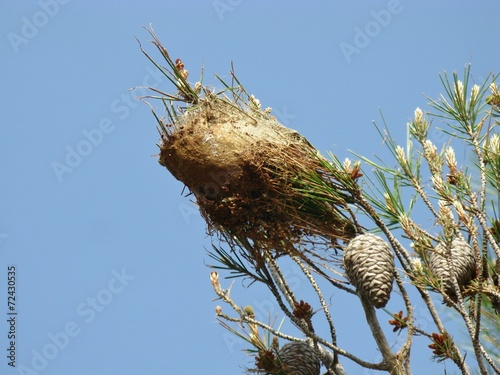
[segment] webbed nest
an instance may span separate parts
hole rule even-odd
[[[334,245],[337,239],[350,240],[356,233],[355,226],[339,209],[335,204],[346,205],[345,201],[333,202],[321,201],[308,186],[301,185],[301,177],[313,174],[320,178],[329,178],[329,171],[324,168],[325,161],[315,148],[300,134],[280,124],[276,118],[254,106],[252,101],[246,110],[217,96],[207,95],[196,106],[178,116],[169,134],[164,136],[159,161],[163,165],[194,194],[201,213],[211,229],[223,230],[239,238],[250,238],[255,245],[279,251],[289,250],[300,243],[318,236]]]

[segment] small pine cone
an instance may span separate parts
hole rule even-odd
[[[389,246],[381,237],[371,234],[362,234],[350,241],[344,252],[343,260],[346,272],[351,284],[355,286],[359,293],[373,305],[377,308],[385,307],[390,297],[393,283],[395,267],[393,254]]]
[[[454,239],[451,244],[451,262],[458,285],[463,289],[476,275],[476,258],[473,250],[467,242],[461,239]],[[430,269],[434,276],[440,280],[446,293],[452,301],[457,302],[457,296],[452,282],[450,268],[446,258],[442,254],[446,254],[446,244],[440,243],[436,246],[435,251],[430,253],[429,262]]]
[[[290,342],[278,350],[278,358],[281,360],[282,366],[287,375],[319,375],[321,364],[319,359],[313,348],[305,342]]]

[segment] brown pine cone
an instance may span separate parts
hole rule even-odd
[[[350,241],[344,252],[343,260],[346,272],[351,284],[355,286],[360,294],[374,306],[378,308],[384,307],[388,302],[392,289],[395,267],[393,254],[389,246],[381,237],[371,234],[362,234]]]
[[[281,361],[283,369],[285,370],[287,375],[319,375],[321,364],[317,354],[311,346],[304,342],[290,342],[278,350],[278,357]]]
[[[457,238],[452,241],[450,250],[451,252],[451,264],[453,267],[453,273],[461,289],[467,286],[470,281],[476,276],[476,258],[473,250],[466,241]],[[446,259],[442,254],[446,254],[447,249],[445,243],[439,243],[429,257],[429,263],[430,269],[434,276],[438,278],[441,282],[445,292],[452,301],[457,302],[457,296],[452,282],[449,264]]]

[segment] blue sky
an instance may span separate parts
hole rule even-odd
[[[45,0],[4,3],[0,18],[0,43],[3,89],[0,104],[1,133],[0,206],[0,295],[6,301],[7,265],[16,266],[17,294],[17,369],[10,368],[4,355],[0,361],[1,374],[127,374],[150,373],[181,374],[237,374],[250,364],[242,350],[246,346],[226,333],[215,321],[213,294],[209,280],[207,249],[211,243],[205,232],[205,225],[193,204],[181,194],[183,186],[156,163],[158,134],[150,111],[129,88],[146,83],[167,90],[172,89],[140,52],[134,35],[150,50],[148,33],[142,28],[151,24],[174,58],[181,57],[195,82],[203,63],[206,83],[218,84],[212,73],[227,77],[232,61],[241,82],[285,124],[303,133],[321,152],[332,151],[343,160],[353,150],[369,156],[386,154],[371,120],[379,121],[381,109],[394,136],[404,143],[405,126],[417,106],[428,109],[426,96],[437,97],[441,91],[438,73],[460,71],[471,62],[473,76],[480,85],[489,72],[498,71],[500,26],[498,20],[500,5],[497,1],[418,1],[305,2],[224,0],[217,1],[161,2]],[[377,360],[374,345],[362,324],[356,325],[358,302],[334,291],[340,345],[371,361]],[[267,291],[234,282],[238,303],[253,305],[261,318],[280,312]],[[444,366],[427,361],[431,354],[421,337],[415,351],[414,373],[443,372]],[[8,347],[6,303],[2,302],[0,332],[2,352]],[[446,141],[436,133],[430,137],[437,144]],[[344,358],[343,365],[356,374],[353,364]],[[449,374],[456,369],[448,363]]]

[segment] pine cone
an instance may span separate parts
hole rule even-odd
[[[454,239],[451,244],[451,263],[453,266],[453,272],[459,286],[463,288],[476,276],[476,260],[474,252],[468,243],[461,239]],[[439,243],[429,257],[429,263],[430,269],[434,276],[438,278],[441,282],[445,292],[452,301],[457,302],[457,296],[452,282],[450,268],[446,258],[442,254],[447,254],[446,244]]]
[[[351,284],[355,286],[360,294],[377,308],[385,307],[390,297],[394,276],[395,267],[393,254],[389,246],[381,237],[371,234],[364,234],[356,237],[350,241],[344,252],[343,260],[346,272]]]
[[[317,354],[311,346],[304,342],[290,342],[279,349],[278,356],[282,363],[284,369],[287,375],[319,375],[321,365]]]

